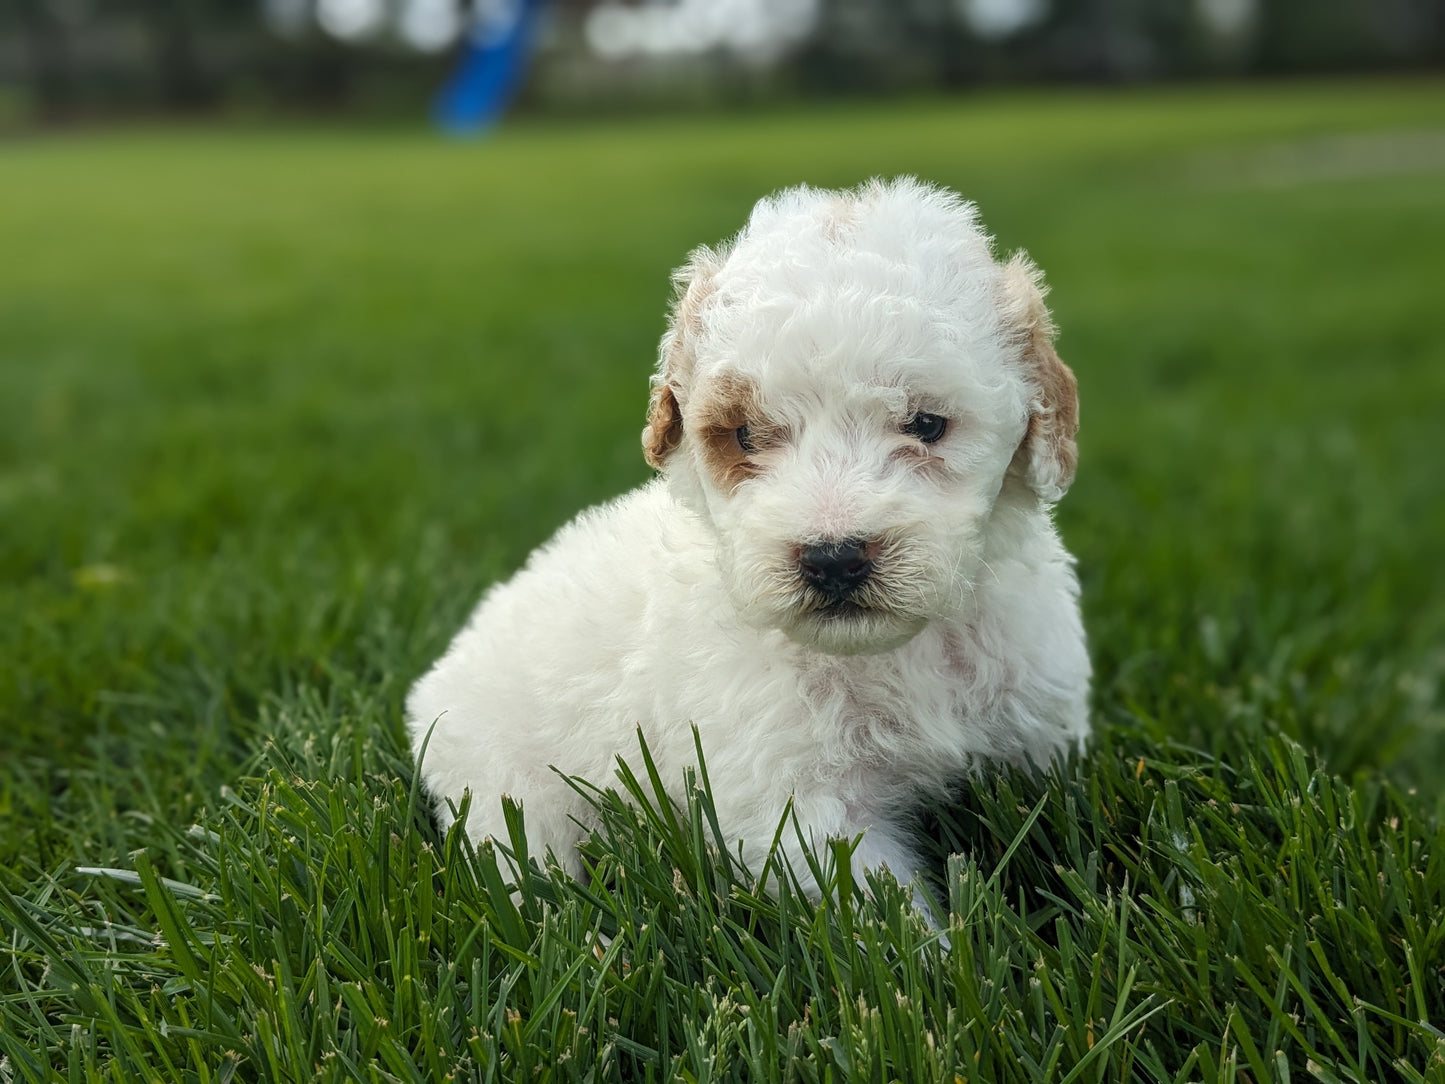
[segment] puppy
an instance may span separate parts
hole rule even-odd
[[[410,692],[406,714],[420,773],[443,822],[469,790],[468,836],[506,838],[500,797],[508,794],[523,805],[528,847],[582,873],[577,849],[592,810],[555,770],[606,785],[618,757],[635,755],[639,726],[664,780],[680,788],[699,733],[722,827],[756,869],[791,799],[799,832],[784,831],[781,844],[794,873],[815,893],[798,842],[863,835],[853,861],[912,881],[920,867],[906,827],[908,813],[988,763],[1042,766],[1084,744],[1089,667],[1073,566],[1050,517],[1076,471],[1077,385],[1056,352],[1040,274],[1024,254],[999,263],[971,205],[953,193],[906,178],[839,191],[794,187],[762,200],[730,243],[695,250],[680,271],[641,443],[660,477],[564,526],[513,578],[490,589],[448,650]]]

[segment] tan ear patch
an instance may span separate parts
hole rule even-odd
[[[1004,320],[1020,338],[1023,347],[1021,360],[1036,394],[1030,413],[1028,428],[1020,448],[1024,477],[1032,489],[1046,500],[1058,500],[1071,485],[1077,466],[1078,454],[1076,436],[1079,426],[1079,404],[1076,377],[1053,348],[1055,329],[1044,300],[1041,272],[1021,253],[1004,266]]]
[[[658,372],[653,378],[647,425],[641,436],[646,460],[654,469],[661,469],[667,457],[683,440],[684,430],[680,395],[684,397],[691,382],[696,358],[696,341],[703,331],[702,307],[714,291],[714,276],[726,253],[702,245],[691,253],[687,262],[673,273],[674,294],[666,331],[661,342]]]
[[[674,391],[670,385],[660,380],[655,383],[650,402],[648,420],[642,436],[645,459],[654,469],[660,469],[666,457],[681,442],[683,431],[683,421]]]
[[[1025,358],[1032,368],[1040,390],[1040,406],[1030,417],[1027,439],[1035,444],[1036,450],[1050,466],[1048,472],[1055,476],[1054,483],[1061,491],[1067,489],[1075,475],[1078,458],[1076,435],[1079,428],[1079,413],[1077,381],[1071,369],[1061,360],[1048,337],[1037,336]]]

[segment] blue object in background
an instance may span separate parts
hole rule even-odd
[[[438,95],[433,108],[434,121],[443,130],[454,135],[465,136],[482,134],[500,120],[520,84],[529,61],[542,0],[484,0],[478,6],[475,19],[457,69]]]

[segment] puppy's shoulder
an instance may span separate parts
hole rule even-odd
[[[412,719],[430,722],[444,711],[459,712],[460,723],[484,714],[477,706],[477,689],[486,689],[488,702],[514,697],[528,700],[534,687],[554,691],[557,673],[566,673],[574,685],[578,674],[607,672],[612,658],[639,634],[637,625],[655,581],[649,570],[662,559],[679,510],[662,484],[655,481],[580,513],[533,553],[516,573],[487,589],[446,652],[411,691],[407,708]]]
[[[584,622],[598,629],[608,623],[608,614],[615,616],[614,624],[626,621],[647,593],[656,588],[660,569],[675,564],[685,552],[691,560],[702,539],[693,516],[678,505],[659,478],[613,499],[582,511],[533,552],[513,577],[495,585],[483,596],[467,625],[473,629],[488,626],[512,630],[539,623],[554,626],[573,623],[587,614]]]
[[[683,550],[692,551],[705,541],[694,515],[678,504],[660,477],[615,498],[584,510],[557,531],[551,539],[532,553],[519,576],[535,573],[545,576],[565,575],[567,569],[593,569],[613,582],[644,576],[648,567]]]

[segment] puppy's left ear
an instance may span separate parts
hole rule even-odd
[[[1065,494],[1074,477],[1078,455],[1075,437],[1079,426],[1079,407],[1076,378],[1070,368],[1060,359],[1053,345],[1055,329],[1044,300],[1046,291],[1040,270],[1021,252],[1002,267],[1003,281],[1002,313],[1005,327],[1011,329],[1022,347],[1021,361],[1031,388],[1030,414],[1027,431],[1015,457],[1015,466],[1031,489],[1044,500],[1057,501]]]
[[[674,296],[667,329],[661,341],[658,371],[653,377],[648,419],[642,437],[645,459],[653,468],[660,469],[668,456],[681,441],[684,433],[682,414],[683,398],[691,381],[696,358],[697,341],[703,330],[703,310],[714,289],[714,276],[726,258],[726,252],[702,245],[693,251],[684,265],[673,272]]]

